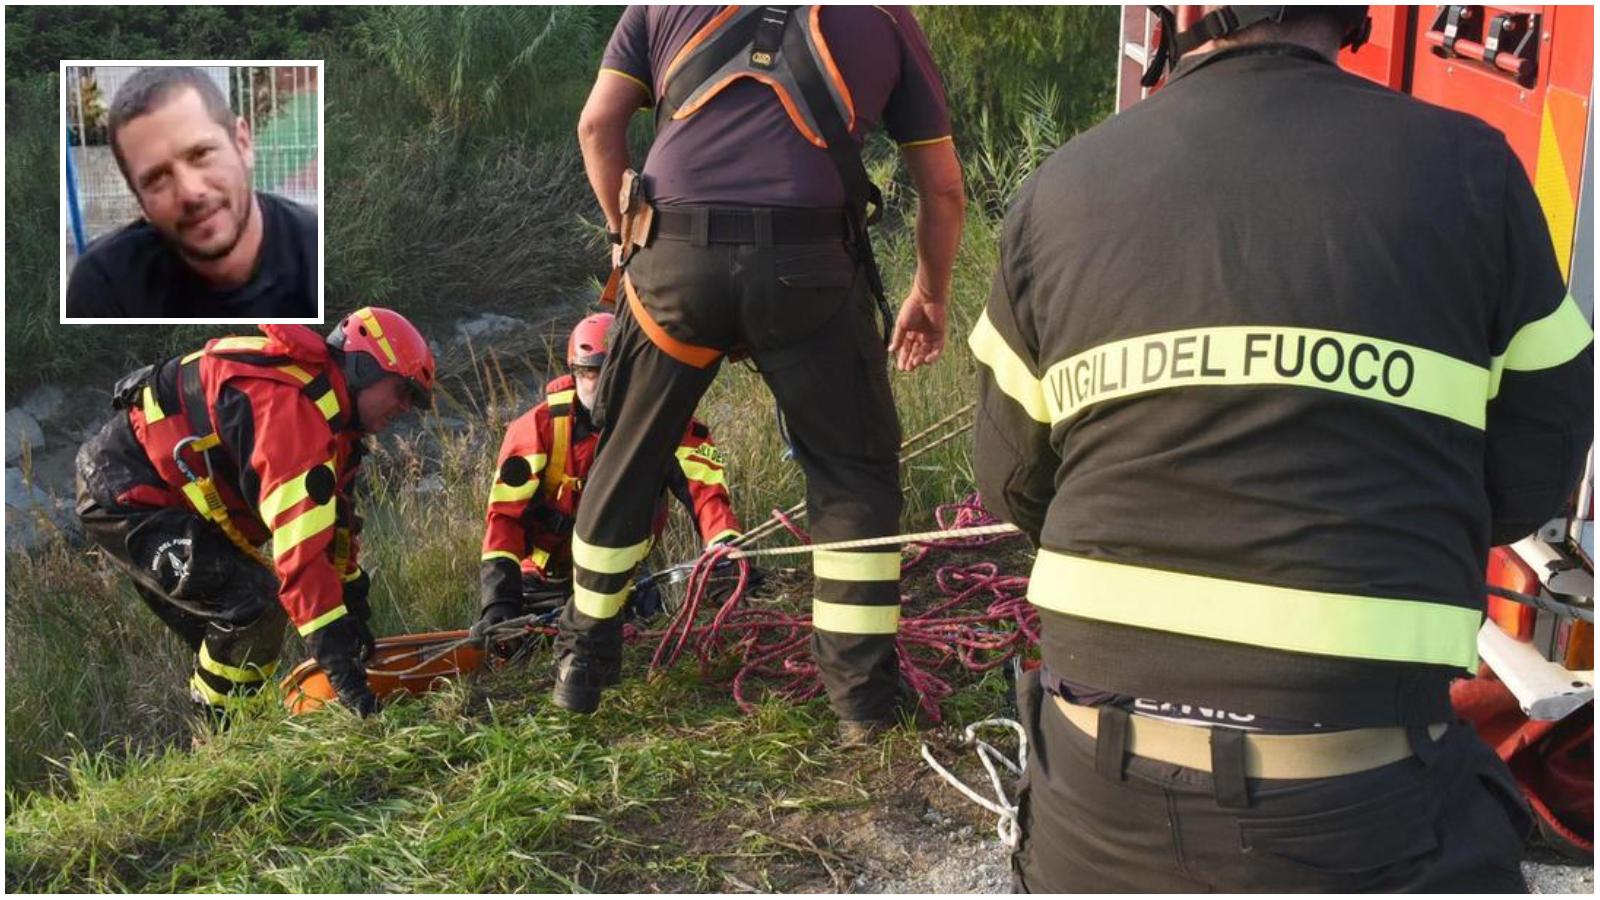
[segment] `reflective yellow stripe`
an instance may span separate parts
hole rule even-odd
[[[1493,359],[1491,367],[1492,376],[1489,397],[1497,396],[1503,371],[1535,371],[1560,366],[1580,354],[1593,340],[1592,328],[1570,293],[1552,313],[1520,328],[1509,342],[1505,353]]]
[[[621,574],[629,572],[648,554],[650,543],[648,539],[632,546],[620,548],[610,548],[590,545],[574,534],[572,549],[573,558],[575,565],[591,572],[602,574]]]
[[[1107,343],[1053,364],[1045,374],[1043,393],[1052,423],[1063,422],[1094,404],[1163,389],[1204,386],[1268,385],[1321,389],[1395,405],[1448,418],[1481,430],[1484,426],[1490,374],[1486,368],[1424,348],[1355,334],[1311,329],[1261,326],[1230,326],[1165,332]]]
[[[496,550],[484,552],[481,557],[481,561],[486,561],[497,558],[503,558],[509,560],[514,563],[520,564],[520,558],[516,553],[505,551]]]
[[[339,414],[340,410],[337,395],[333,390],[329,390],[316,400],[315,403],[326,419],[331,420]]]
[[[303,384],[309,383],[313,378],[311,374],[299,366],[292,364],[287,364],[278,367],[280,371],[290,375],[298,380]]]
[[[936,144],[953,141],[953,136],[949,135],[928,139],[905,142],[899,144],[899,148],[912,148]]]
[[[186,364],[202,357],[205,355],[205,350],[201,349],[190,353],[182,357],[180,365],[182,364]]]
[[[297,628],[298,633],[302,636],[307,636],[319,629],[345,616],[349,612],[342,603]]]
[[[1034,377],[1026,364],[1009,346],[990,321],[985,310],[981,315],[968,341],[975,358],[990,369],[1000,390],[1018,403],[1029,416],[1040,423],[1049,424],[1051,420],[1041,381]]]
[[[572,403],[575,397],[575,389],[567,389],[547,395],[546,400],[547,405],[557,406]]]
[[[272,526],[280,514],[308,497],[307,480],[311,472],[321,468],[333,471],[333,461],[331,460],[277,485],[259,504],[259,512],[266,525]]]
[[[626,72],[617,69],[606,67],[602,67],[599,72],[613,74],[621,77],[633,83],[641,88],[645,93],[647,98],[653,97],[653,91],[648,85],[636,77]]]
[[[725,485],[725,476],[723,467],[711,465],[690,457],[697,452],[693,449],[680,447],[676,452],[680,467],[686,478],[708,485]]]
[[[819,550],[814,553],[813,569],[816,577],[839,581],[865,582],[898,581],[901,568],[901,555],[898,551],[880,552],[850,552]]]
[[[900,606],[870,606],[832,603],[813,599],[813,625],[816,630],[843,634],[892,635],[897,633],[900,614]]]
[[[537,490],[539,483],[538,479],[532,479],[518,487],[514,487],[497,482],[491,490],[489,499],[490,503],[503,502],[516,502],[525,501],[533,497]]]
[[[369,306],[358,311],[358,315],[366,326],[371,336],[376,340],[388,359],[390,365],[397,365],[397,357],[383,333],[382,328]]]
[[[208,645],[202,642],[198,657],[199,666],[204,670],[233,682],[243,684],[259,682],[271,676],[278,669],[276,660],[261,666],[235,667],[219,662],[210,655]]]
[[[740,533],[737,529],[728,528],[714,535],[706,542],[708,546],[722,541],[729,538],[737,537]]]
[[[198,694],[205,703],[214,706],[222,706],[229,700],[228,695],[217,691],[213,688],[196,672],[191,677],[189,687]]]
[[[622,609],[631,590],[631,585],[616,593],[610,594],[603,594],[587,589],[580,584],[574,583],[574,602],[578,611],[592,618],[605,619],[616,617]]]
[[[209,352],[261,351],[266,348],[268,341],[267,337],[237,336],[217,339],[209,348]]]
[[[334,524],[336,519],[335,503],[330,502],[313,508],[286,523],[283,527],[274,529],[273,544],[274,559],[280,559],[300,543],[326,530]]]
[[[361,569],[357,567],[349,570],[342,577],[342,581],[346,583],[357,581],[361,576]]]
[[[167,416],[161,408],[152,387],[148,384],[143,388],[141,404],[147,424],[153,424],[160,421]]]
[[[1040,550],[1032,571],[1028,599],[1040,608],[1096,620],[1292,652],[1365,659],[1446,665],[1472,670],[1478,661],[1476,637],[1482,618],[1480,611],[1423,601],[1338,594],[1249,583],[1098,561]]]

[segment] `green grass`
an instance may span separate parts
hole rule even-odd
[[[6,825],[6,885],[14,891],[225,891],[229,892],[562,891],[657,884],[680,890],[719,890],[722,870],[761,870],[771,849],[763,823],[771,811],[829,809],[866,803],[862,790],[841,790],[824,775],[859,768],[869,777],[871,765],[828,748],[818,709],[769,706],[748,722],[725,699],[681,673],[651,685],[632,677],[591,719],[552,713],[533,701],[549,682],[517,670],[393,705],[379,718],[363,722],[337,709],[290,720],[266,697],[228,734],[209,738],[192,752],[175,750],[122,761],[82,754],[70,764],[76,799],[38,795],[14,804]],[[912,740],[905,734],[885,745],[896,766],[910,764]],[[685,853],[704,834],[709,852]]]

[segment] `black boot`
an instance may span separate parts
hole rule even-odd
[[[569,655],[557,659],[555,674],[556,678],[552,693],[552,700],[556,706],[580,714],[592,714],[598,707],[602,690],[606,683],[604,668],[574,655]]]

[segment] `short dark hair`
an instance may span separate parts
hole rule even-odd
[[[108,118],[108,139],[116,161],[130,188],[134,187],[117,139],[118,132],[131,120],[149,113],[172,99],[175,94],[185,88],[195,89],[209,117],[229,132],[231,140],[235,116],[224,95],[210,76],[200,69],[186,66],[165,66],[140,68],[118,89],[111,103]]]

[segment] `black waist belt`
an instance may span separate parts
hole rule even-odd
[[[656,212],[656,238],[689,242],[697,245],[716,244],[748,244],[763,245],[835,242],[844,240],[848,232],[843,209],[816,209],[681,207],[676,209],[658,208]]]

